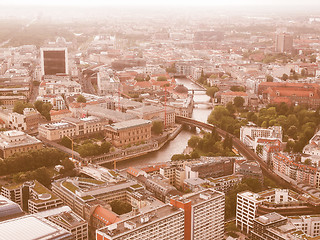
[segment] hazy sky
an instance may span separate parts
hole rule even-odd
[[[7,5],[66,5],[85,6],[114,5],[182,5],[180,6],[193,5],[197,6],[204,5],[253,5],[285,5],[287,4],[292,6],[293,4],[298,5],[306,6],[315,5],[320,5],[320,1],[318,0],[262,0],[1,0],[1,3]]]

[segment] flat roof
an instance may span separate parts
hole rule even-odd
[[[132,127],[143,126],[141,125],[151,124],[151,121],[142,119],[133,119],[131,120],[125,121],[112,124],[113,125],[109,125],[114,129],[119,130],[126,129]]]
[[[133,230],[135,230],[139,228],[168,216],[179,213],[184,214],[184,212],[182,209],[173,207],[170,204],[166,204],[150,211],[135,216],[119,222],[115,223],[103,228],[98,230],[99,231],[113,237],[124,234],[131,231],[131,230],[125,227],[125,224],[134,225]],[[108,230],[113,227],[116,229],[114,231],[110,231]]]
[[[9,220],[0,223],[0,240],[21,240],[19,239],[28,240],[34,240],[57,239],[65,237],[71,236],[71,233],[64,229],[43,218],[38,217],[30,215],[29,215]]]

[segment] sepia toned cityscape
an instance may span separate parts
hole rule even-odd
[[[272,0],[266,1],[242,0],[171,0],[155,1],[67,0],[46,1],[36,0],[0,0],[0,240],[320,240],[320,0]]]

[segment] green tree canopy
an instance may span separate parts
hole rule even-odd
[[[238,108],[244,107],[243,106],[245,102],[244,98],[239,96],[238,96],[234,98],[234,105]]]
[[[215,93],[219,91],[219,88],[215,86],[211,87],[209,87],[206,92],[207,95],[213,98],[214,98],[215,94]]]
[[[23,110],[26,108],[34,108],[34,106],[30,103],[25,103],[21,101],[16,101],[18,102],[15,102],[13,110],[13,112],[16,112],[20,114],[23,114]]]
[[[79,94],[81,95],[78,95],[77,100],[77,102],[82,103],[86,103],[86,99],[83,95]]]
[[[164,129],[164,126],[162,121],[155,121],[152,123],[152,127],[151,130],[153,133],[158,135],[162,133]]]
[[[157,76],[157,81],[167,81],[167,78],[164,76],[159,76],[158,78]]]

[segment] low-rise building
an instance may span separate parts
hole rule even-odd
[[[15,153],[20,152],[26,152],[32,150],[38,150],[44,147],[41,141],[23,132],[15,130],[11,130],[9,131],[5,131],[0,133],[0,157],[4,158],[8,158],[9,157]]]
[[[51,141],[55,141],[61,139],[65,136],[72,137],[83,136],[100,132],[104,131],[104,127],[108,122],[107,120],[93,116],[78,119],[77,118],[67,117],[63,118],[60,122],[44,124],[39,125],[39,136]]]
[[[244,92],[225,92],[220,94],[221,98],[221,104],[224,105],[225,105],[230,102],[233,103],[234,103],[234,99],[237,97],[239,97],[243,98],[244,102],[243,106],[248,106],[249,100],[248,94]]]
[[[1,239],[35,239],[44,240],[53,239],[66,240],[70,240],[74,239],[71,233],[57,225],[48,220],[32,215],[27,215],[22,217],[11,219],[6,221],[0,222]]]
[[[71,233],[75,240],[88,240],[88,223],[82,218],[73,212],[70,207],[66,206],[56,208],[34,214],[37,216],[42,217],[59,226]]]
[[[310,165],[309,165],[302,163],[298,163],[289,157],[281,153],[274,153],[272,157],[272,163],[273,171],[278,175],[286,180],[290,182],[294,182],[295,184],[300,183],[306,183],[312,186],[316,186],[317,171],[318,173],[317,167]]]
[[[141,119],[143,119],[153,121],[162,121],[164,124],[164,126],[169,127],[174,125],[175,123],[175,112],[174,110],[170,108],[166,108],[152,105],[146,105],[140,108],[136,108],[131,110],[129,110],[126,112],[137,116]]]
[[[121,146],[139,143],[149,141],[151,138],[151,129],[152,125],[151,121],[142,119],[132,119],[134,120],[125,121],[108,125],[105,126],[105,134],[106,138],[110,140],[114,146],[120,147]]]

